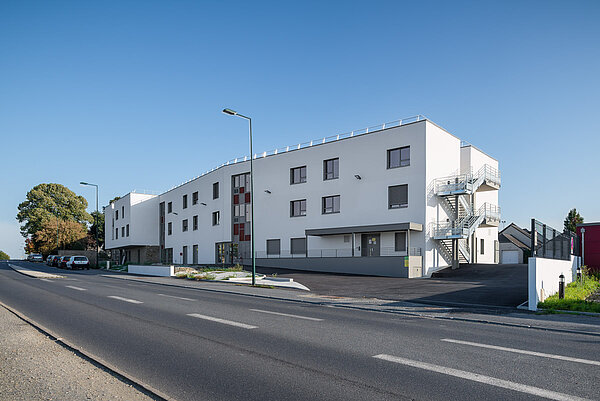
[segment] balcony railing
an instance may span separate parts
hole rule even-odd
[[[333,249],[310,249],[305,253],[292,253],[288,250],[282,250],[277,254],[269,254],[265,251],[256,251],[256,258],[265,258],[269,259],[274,258],[276,259],[281,258],[329,258],[352,257],[352,248],[335,248]],[[406,251],[396,251],[394,247],[379,247],[379,256],[396,256],[400,257],[409,256],[422,256],[422,249],[418,247],[410,247],[408,252]],[[361,257],[361,250],[355,250],[354,257]]]

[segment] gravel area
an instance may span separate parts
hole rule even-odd
[[[132,401],[152,399],[135,388],[73,353],[40,332],[4,308],[0,306],[0,401],[29,400],[123,400]]]

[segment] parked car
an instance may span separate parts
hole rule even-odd
[[[43,256],[40,254],[30,254],[27,259],[28,261],[37,262],[43,262]]]
[[[60,258],[59,256],[58,267],[61,268],[66,268],[66,263],[70,257],[71,256],[61,256]]]
[[[49,255],[46,260],[46,264],[49,266],[52,266],[52,262],[53,260],[56,255]]]
[[[57,255],[55,255],[51,262],[51,266],[56,267],[60,267],[59,263],[61,258],[61,256]]]
[[[89,269],[90,267],[90,263],[87,257],[85,256],[69,256],[65,263],[65,267],[72,270],[77,269]]]

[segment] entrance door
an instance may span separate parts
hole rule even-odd
[[[183,254],[182,263],[185,265],[189,264],[188,263],[188,248],[187,246],[183,246]]]
[[[231,264],[232,260],[231,249],[232,247],[230,242],[224,242],[220,243],[215,243],[215,264]]]
[[[380,234],[361,234],[361,256],[365,257],[376,256],[380,256]]]
[[[193,264],[196,265],[198,264],[198,245],[193,245]]]

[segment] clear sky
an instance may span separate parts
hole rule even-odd
[[[58,182],[89,199],[90,211],[95,208],[94,189],[78,186],[81,180],[100,184],[100,204],[135,189],[162,192],[225,161],[247,153],[247,122],[222,115],[220,110],[227,106],[252,117],[256,152],[421,114],[498,159],[503,179],[499,197],[504,219],[527,227],[532,216],[560,229],[569,208],[576,207],[587,221],[600,221],[600,180],[598,176],[600,152],[600,1],[300,1],[296,2],[224,1],[40,1],[4,0],[0,2],[0,210],[0,248],[14,257],[22,256],[22,240],[15,215],[28,190],[39,183]]]

